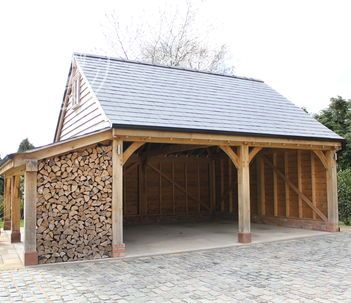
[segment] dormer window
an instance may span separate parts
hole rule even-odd
[[[77,72],[73,79],[72,84],[72,96],[71,94],[72,102],[72,106],[73,108],[77,108],[79,106],[80,102],[80,76]]]

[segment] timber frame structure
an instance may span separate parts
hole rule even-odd
[[[122,256],[125,248],[123,237],[123,167],[137,150],[147,143],[169,143],[168,151],[184,151],[199,148],[217,147],[226,154],[237,171],[238,213],[238,222],[239,226],[238,241],[242,243],[251,243],[250,221],[253,216],[250,212],[250,163],[258,156],[258,170],[261,166],[260,174],[264,174],[261,169],[264,161],[274,170],[274,183],[278,177],[299,196],[299,202],[298,206],[301,210],[303,202],[312,209],[313,215],[312,220],[305,220],[316,224],[311,226],[305,223],[306,227],[331,231],[338,231],[338,217],[336,171],[336,153],[342,146],[337,142],[325,142],[283,139],[260,138],[223,135],[151,131],[142,131],[123,129],[110,129],[101,131],[75,139],[71,139],[23,153],[19,153],[12,156],[1,166],[0,174],[4,176],[5,184],[5,229],[12,229],[11,239],[14,243],[20,239],[19,228],[19,176],[24,176],[25,184],[25,263],[27,265],[38,264],[38,255],[36,249],[36,221],[37,181],[38,161],[83,148],[99,143],[112,143],[113,185],[112,196],[112,257]],[[287,176],[276,167],[274,155],[272,163],[262,152],[265,148],[281,151],[282,149],[286,150],[311,151],[315,156],[314,161],[319,161],[323,166],[325,170],[327,194],[327,213],[325,214],[315,206],[316,202],[315,197],[312,202],[301,190],[300,177],[297,186],[292,183]],[[283,224],[277,213],[277,199],[276,192],[277,184],[274,188],[274,213],[272,217],[267,217],[265,222]],[[259,187],[261,188],[261,198],[258,202],[262,216],[265,212],[263,189],[265,179],[261,178]],[[297,226],[304,227],[304,221],[299,214],[296,219],[285,219],[286,223],[292,223],[288,226]],[[287,215],[290,210],[286,209]]]
[[[122,256],[126,250],[123,229],[126,224],[203,220],[229,219],[238,224],[238,242],[250,243],[255,236],[251,234],[251,222],[338,232],[337,167],[337,153],[342,147],[343,139],[316,121],[261,81],[252,79],[147,64],[91,55],[74,54],[72,61],[53,143],[30,151],[8,155],[0,165],[0,173],[4,178],[4,230],[11,230],[11,242],[20,242],[20,181],[24,177],[24,265]],[[73,93],[73,85],[80,88]]]

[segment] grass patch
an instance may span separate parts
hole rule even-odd
[[[0,218],[0,228],[3,228],[4,223],[2,218],[1,220]],[[24,227],[24,220],[21,220],[20,222],[20,226],[23,227]]]

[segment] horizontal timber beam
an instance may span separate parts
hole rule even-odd
[[[168,145],[155,150],[151,150],[149,151],[144,155],[148,158],[155,157],[161,155],[169,155],[169,154],[185,152],[199,149],[203,149],[208,147],[208,145]]]
[[[195,145],[218,145],[239,146],[243,144],[243,143],[253,147],[280,148],[300,149],[317,150],[328,150],[341,148],[341,142],[312,140],[276,138],[245,136],[238,136],[215,134],[189,133],[165,131],[145,130],[113,129],[113,138],[119,138],[125,141],[134,141],[154,143],[194,144]]]

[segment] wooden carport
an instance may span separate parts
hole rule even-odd
[[[312,201],[301,191],[301,170],[298,175],[298,186],[294,185],[284,173],[276,167],[275,158],[272,163],[264,154],[260,158],[258,166],[262,167],[264,161],[274,170],[274,216],[277,216],[277,178],[283,179],[286,187],[291,189],[299,197],[299,203],[296,207],[300,209],[298,218],[302,216],[301,211],[303,202],[313,210],[313,218],[323,222],[321,229],[332,231],[338,231],[338,215],[336,173],[336,152],[340,147],[340,143],[334,142],[310,140],[300,140],[276,138],[252,137],[245,137],[221,135],[154,131],[145,131],[114,129],[113,134],[114,150],[122,150],[123,142],[133,142],[122,155],[114,154],[116,158],[113,164],[122,169],[114,170],[114,186],[116,195],[113,200],[120,205],[116,208],[116,226],[120,226],[120,235],[115,239],[117,247],[116,254],[123,243],[123,235],[121,224],[123,217],[122,212],[123,198],[122,183],[123,165],[136,150],[144,143],[163,143],[205,146],[217,146],[224,151],[237,169],[238,179],[238,209],[239,213],[238,220],[239,228],[238,241],[244,243],[251,243],[250,222],[250,163],[263,148],[289,150],[306,151],[311,151],[322,164],[325,169],[327,192],[327,215],[323,214],[316,206],[315,192],[314,191]],[[261,190],[260,209],[261,216],[265,214],[265,208],[262,202],[264,198]],[[259,170],[262,175],[260,179],[260,187],[265,184],[264,170]],[[312,176],[312,185],[315,191],[314,180]],[[299,159],[298,167],[302,166]],[[290,210],[287,208],[287,216]],[[317,224],[315,228],[322,225]]]
[[[146,143],[154,143],[171,144],[174,150],[182,151],[193,148],[217,147],[226,154],[237,171],[238,215],[238,224],[239,228],[238,241],[242,243],[251,243],[251,235],[250,224],[252,215],[250,211],[250,164],[259,153],[257,164],[257,176],[261,176],[257,182],[259,189],[257,193],[258,213],[264,217],[266,211],[264,202],[265,198],[264,192],[265,173],[262,168],[264,163],[273,169],[273,216],[278,217],[278,204],[277,188],[278,180],[284,181],[284,185],[297,195],[299,202],[296,206],[299,211],[297,218],[301,217],[301,208],[303,204],[311,208],[313,215],[312,219],[320,223],[311,227],[331,231],[338,231],[338,214],[336,172],[336,152],[341,146],[340,142],[330,141],[306,140],[262,137],[191,133],[149,130],[113,129],[101,131],[70,140],[58,142],[48,146],[31,151],[12,155],[1,167],[0,174],[4,176],[5,182],[5,229],[12,229],[13,241],[19,241],[19,201],[18,196],[19,176],[24,176],[25,182],[25,264],[37,264],[36,237],[37,219],[36,212],[37,190],[37,163],[42,159],[51,157],[87,147],[102,142],[112,142],[112,232],[112,246],[113,256],[120,256],[124,253],[123,228],[123,167],[135,152]],[[325,170],[327,211],[325,215],[316,205],[316,197],[318,193],[314,192],[311,200],[301,191],[302,185],[301,170],[298,174],[297,184],[294,184],[286,174],[286,170],[282,171],[277,165],[277,158],[274,152],[272,160],[262,152],[264,149],[286,151],[297,150],[297,154],[306,150],[314,154],[314,161],[318,160]],[[285,207],[287,222],[295,220],[289,218],[289,207]],[[290,197],[286,194],[285,204]],[[299,226],[304,228],[303,219]],[[312,177],[312,187],[316,188],[314,182]]]

